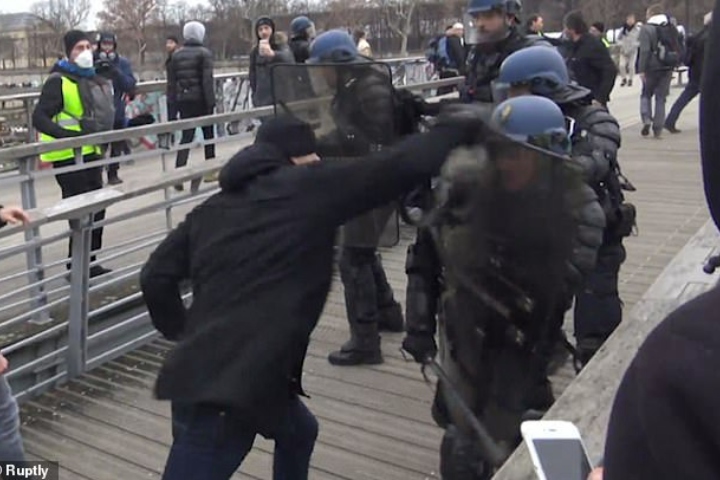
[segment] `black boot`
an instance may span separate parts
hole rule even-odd
[[[385,272],[381,262],[381,256],[377,254],[374,261],[371,266],[376,289],[378,310],[378,322],[379,330],[393,332],[402,332],[405,330],[403,313],[401,305],[394,299],[394,294],[392,288],[389,283]]]
[[[576,362],[576,370],[579,372],[591,359],[604,343],[609,335],[605,336],[600,335],[596,336],[588,336],[577,339],[576,354],[577,355]]]
[[[379,317],[377,289],[373,272],[373,263],[375,259],[375,253],[373,249],[359,248],[344,248],[339,259],[339,269],[344,288],[345,301],[351,336],[350,340],[343,345],[339,351],[333,352],[328,357],[329,362],[334,365],[344,365],[377,364],[383,362],[380,346],[380,338],[378,332],[378,321]]]
[[[340,350],[330,353],[328,359],[332,365],[341,366],[371,365],[384,363],[380,347],[380,340],[377,323],[368,323],[364,324],[351,324],[351,339],[343,345]]]

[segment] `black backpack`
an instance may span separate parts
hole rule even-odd
[[[666,67],[675,68],[682,64],[683,55],[679,32],[675,26],[668,22],[662,25],[656,26],[657,38],[656,55],[661,64]]]

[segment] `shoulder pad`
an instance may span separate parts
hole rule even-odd
[[[583,130],[593,134],[607,138],[620,145],[621,139],[621,133],[618,121],[605,109],[601,107],[593,105],[579,107],[572,118],[576,123],[576,130]]]

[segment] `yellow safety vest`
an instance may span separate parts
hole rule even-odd
[[[78,84],[65,76],[61,76],[62,84],[63,110],[53,118],[54,123],[67,130],[81,131],[79,119],[83,117],[84,112]],[[44,162],[56,162],[75,158],[75,154],[73,149],[65,149],[63,150],[57,150],[41,154],[40,159]],[[101,154],[101,150],[98,146],[82,146],[82,155]],[[55,138],[42,132],[40,135],[40,142],[53,142]]]

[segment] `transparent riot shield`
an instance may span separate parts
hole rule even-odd
[[[452,379],[453,386],[444,386],[439,397],[449,421],[472,437],[468,419],[445,389],[453,387],[486,426],[495,440],[514,448],[522,418],[529,408],[526,398],[544,378],[545,372],[542,363],[534,353],[552,327],[558,301],[564,300],[566,265],[571,256],[576,232],[574,222],[573,193],[585,189],[582,179],[566,158],[547,153],[535,147],[493,135],[481,146],[456,150],[444,165],[435,193],[436,204],[429,218],[443,271],[444,291],[441,299],[443,318],[442,351],[453,353],[443,355],[439,360]]]
[[[441,259],[450,279],[458,282],[458,287],[472,292],[507,322],[522,329],[529,318],[535,317],[535,306],[549,304],[564,287],[565,266],[571,255],[575,236],[573,195],[584,188],[581,176],[565,157],[549,153],[541,148],[521,143],[496,135],[491,138],[482,146],[456,151],[443,168],[440,184],[436,190],[436,204],[434,213],[435,229],[442,237],[439,241]]]
[[[318,153],[323,161],[336,161],[349,158],[360,158],[381,150],[393,144],[396,139],[394,100],[391,71],[387,64],[365,61],[356,63],[338,64],[290,64],[272,66],[271,77],[274,105],[276,115],[291,115],[309,123],[314,129],[318,139]],[[399,221],[396,204],[392,204],[376,209],[348,222],[341,230],[340,241],[341,246],[371,248],[396,245],[399,240]],[[348,177],[347,182],[355,181]]]

